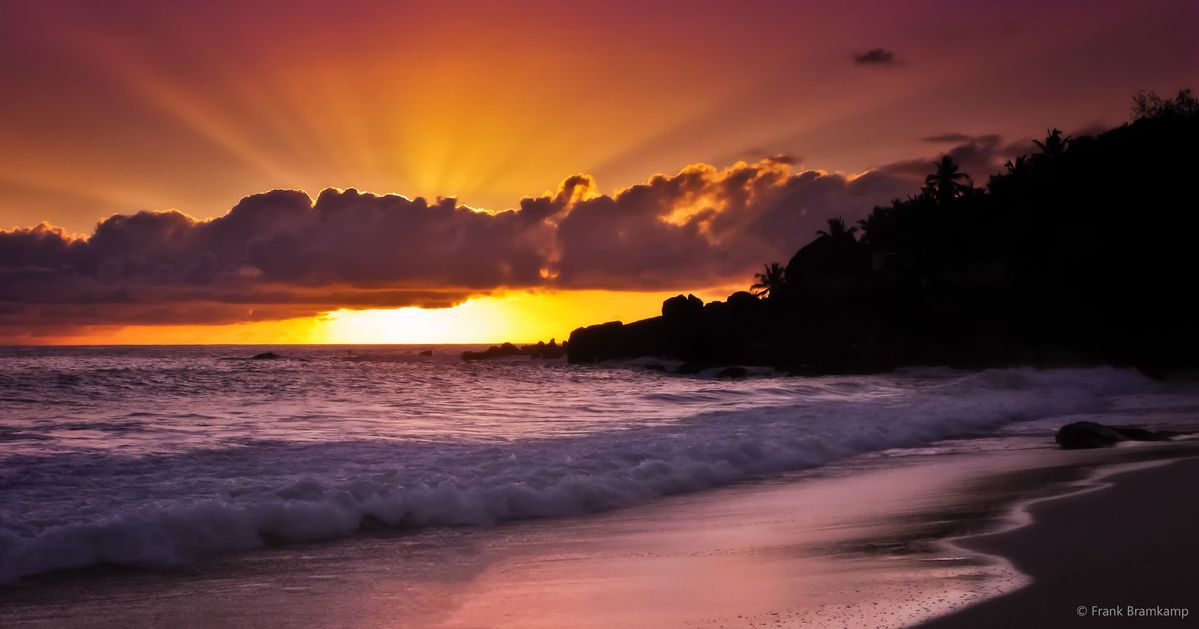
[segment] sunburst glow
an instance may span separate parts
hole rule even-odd
[[[476,297],[451,308],[429,309],[413,307],[393,309],[336,310],[316,317],[219,325],[135,325],[119,327],[105,326],[78,329],[71,333],[34,339],[43,343],[58,344],[293,344],[316,343],[343,344],[480,344],[507,341],[518,343],[566,339],[575,327],[610,320],[630,321],[658,314],[663,300],[677,293],[656,292],[581,290],[553,292],[514,292],[500,295]],[[718,287],[696,293],[704,300],[722,299],[736,287]]]
[[[512,293],[495,297],[479,297],[448,309],[407,308],[370,310],[338,310],[319,319],[312,331],[312,342],[360,344],[383,343],[490,343],[502,340],[525,343],[554,338],[564,341],[572,330],[582,324],[621,319],[627,321],[657,315],[662,301],[674,293],[594,291],[565,291],[552,293],[536,292]],[[709,299],[728,294],[728,289],[715,289],[702,294]]]

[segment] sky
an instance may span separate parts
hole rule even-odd
[[[0,311],[0,342],[479,342],[562,338],[576,325],[654,315],[663,297],[685,291],[714,299],[747,285],[763,262],[784,261],[832,216],[859,219],[875,205],[911,193],[937,155],[953,154],[979,182],[1054,126],[1080,134],[1126,122],[1134,91],[1174,92],[1199,78],[1199,4],[1190,1],[1104,2],[476,2],[136,1],[0,0]]]

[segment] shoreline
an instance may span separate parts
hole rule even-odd
[[[946,540],[947,544],[996,558],[1029,578],[1026,585],[919,625],[929,629],[964,627],[1007,627],[1022,621],[1059,626],[1090,626],[1098,619],[1119,618],[1123,626],[1148,626],[1172,619],[1193,618],[1199,611],[1199,594],[1193,586],[1193,568],[1199,560],[1199,542],[1193,535],[1199,528],[1199,506],[1169,488],[1192,487],[1199,479],[1199,452],[1179,453],[1169,458],[1136,462],[1114,462],[1099,467],[1073,492],[1018,502],[1013,508],[1015,522],[996,531]]]
[[[0,617],[8,625],[85,627],[142,624],[269,626],[560,627],[596,627],[638,623],[669,627],[846,625],[899,626],[946,621],[1024,590],[1028,573],[967,542],[958,550],[944,540],[972,540],[971,534],[1003,535],[1018,505],[1078,493],[1077,487],[1112,466],[1196,454],[1199,443],[1168,442],[1103,450],[1063,451],[1041,445],[1006,450],[927,455],[895,451],[774,479],[664,499],[660,502],[598,515],[514,523],[489,529],[441,529],[410,535],[366,536],[323,544],[296,545],[226,557],[170,571],[103,571],[57,575],[0,594]]]

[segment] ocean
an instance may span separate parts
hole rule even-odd
[[[438,527],[489,527],[501,523],[579,515],[644,504],[672,495],[767,479],[858,457],[894,457],[1042,446],[1057,424],[1082,419],[1162,425],[1193,420],[1199,401],[1192,382],[1158,382],[1131,370],[1106,367],[1042,370],[1027,368],[967,372],[942,369],[914,369],[874,376],[785,377],[764,369],[740,380],[717,379],[713,370],[694,376],[669,375],[646,367],[669,364],[647,360],[585,366],[525,359],[467,362],[459,360],[460,346],[192,346],[184,347],[0,347],[0,583],[13,583],[32,575],[100,566],[169,567],[283,543],[329,541],[379,529],[407,532]],[[283,356],[270,361],[248,358],[269,349]]]

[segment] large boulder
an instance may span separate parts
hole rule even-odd
[[[1082,421],[1065,425],[1060,428],[1055,437],[1055,441],[1062,447],[1068,449],[1077,449],[1107,447],[1125,439],[1120,433],[1109,427],[1095,422]]]
[[[664,300],[662,307],[662,317],[669,322],[676,322],[693,321],[701,317],[703,313],[703,302],[691,293],[686,296],[680,295]]]
[[[623,356],[622,351],[624,344],[624,324],[618,320],[576,329],[571,333],[567,345],[567,351],[568,361],[572,363],[588,363]]]
[[[818,238],[802,248],[791,258],[786,267],[785,276],[790,284],[801,286],[825,280],[847,278],[857,276],[869,271],[871,266],[871,256],[869,249],[851,236]]]
[[[1108,447],[1112,446],[1121,441],[1131,440],[1138,441],[1154,441],[1167,440],[1171,436],[1167,433],[1150,431],[1146,429],[1137,427],[1115,427],[1107,426],[1094,422],[1082,421],[1065,425],[1056,433],[1055,440],[1061,447],[1068,449],[1078,449]]]
[[[726,301],[728,305],[738,314],[752,313],[763,306],[762,300],[747,291],[739,291],[729,295]]]

